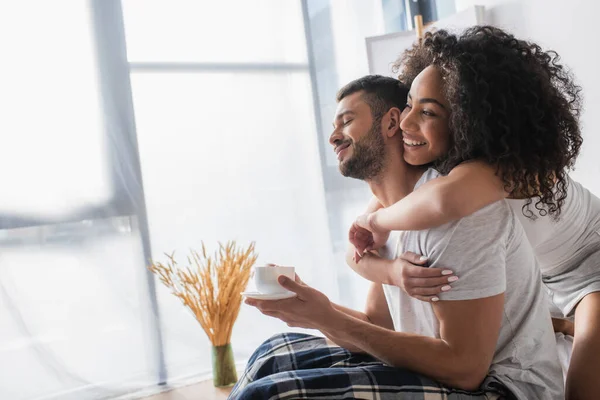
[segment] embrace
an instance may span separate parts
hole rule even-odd
[[[442,31],[428,33],[394,63],[399,79],[370,75],[346,84],[337,94],[338,106],[330,138],[342,175],[368,182],[374,198],[350,229],[347,264],[372,283],[363,313],[333,303],[322,293],[300,281],[281,276],[278,283],[298,296],[277,301],[247,299],[246,303],[292,326],[319,330],[325,337],[294,333],[279,334],[267,340],[255,352],[229,398],[238,399],[557,399],[600,399],[600,381],[595,376],[600,360],[600,200],[568,176],[583,144],[579,124],[580,90],[553,52],[544,52],[538,45],[520,40],[497,28],[480,25],[457,35]],[[555,330],[575,337],[565,382],[556,347]]]

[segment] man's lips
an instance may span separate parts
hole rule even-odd
[[[345,143],[336,147],[334,151],[335,151],[336,154],[338,154],[343,150],[349,147],[350,145],[350,143]]]
[[[337,155],[338,162],[339,160],[340,162],[346,152],[346,148],[347,150],[350,146],[350,143],[345,143],[340,145],[335,148],[335,152]]]
[[[342,149],[338,152],[337,157],[338,161],[341,161],[346,153],[348,148],[349,147],[347,147]]]

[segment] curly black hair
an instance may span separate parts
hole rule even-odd
[[[579,121],[581,110],[581,88],[575,84],[571,72],[559,62],[560,58],[555,51],[545,51],[537,44],[517,39],[512,35],[498,28],[489,26],[474,26],[458,36],[443,30],[428,33],[410,49],[404,52],[394,64],[394,69],[400,80],[409,85],[421,71],[431,65],[435,65],[443,76],[445,96],[451,106],[450,127],[452,144],[448,154],[435,165],[443,173],[447,173],[463,161],[479,159],[497,167],[497,171],[511,197],[529,198],[522,210],[529,218],[536,218],[529,206],[532,202],[531,197],[539,197],[534,204],[540,215],[551,214],[555,219],[559,216],[567,191],[567,170],[573,167],[582,143]]]

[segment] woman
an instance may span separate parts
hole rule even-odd
[[[402,124],[405,146],[405,160],[414,165],[432,164],[446,175],[423,186],[392,207],[380,210],[376,203],[371,204],[367,214],[359,218],[351,230],[350,239],[357,249],[357,260],[365,250],[375,249],[385,242],[388,230],[419,230],[441,225],[470,214],[502,198],[507,198],[522,222],[528,237],[536,252],[551,299],[551,309],[555,318],[569,318],[575,321],[573,352],[566,385],[567,399],[596,399],[600,384],[593,374],[600,359],[600,223],[600,200],[568,177],[566,170],[573,165],[581,144],[578,120],[580,109],[579,88],[560,64],[555,53],[543,52],[539,46],[519,40],[495,27],[475,27],[458,37],[443,31],[427,35],[425,39],[403,55],[395,66],[401,70],[400,79],[410,85],[427,66],[436,67],[446,83],[443,97],[450,106],[450,116],[447,121],[440,121],[439,105],[432,102],[414,104],[409,97]],[[363,276],[384,280],[401,287],[416,298],[428,301],[439,301],[439,293],[452,289],[448,283],[460,280],[439,269],[411,268],[401,262],[387,263],[387,272],[371,258],[369,267],[349,261]],[[439,135],[440,129],[431,128],[444,122],[451,139]],[[396,274],[388,269],[391,264],[402,271]],[[424,264],[409,256],[412,262]]]

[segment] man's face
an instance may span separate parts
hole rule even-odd
[[[374,120],[370,107],[362,98],[363,92],[359,91],[343,98],[338,105],[333,123],[334,129],[329,141],[334,147],[338,159],[340,172],[345,176],[363,180],[373,179],[380,174],[384,167],[385,151],[385,143],[381,129],[381,122]]]

